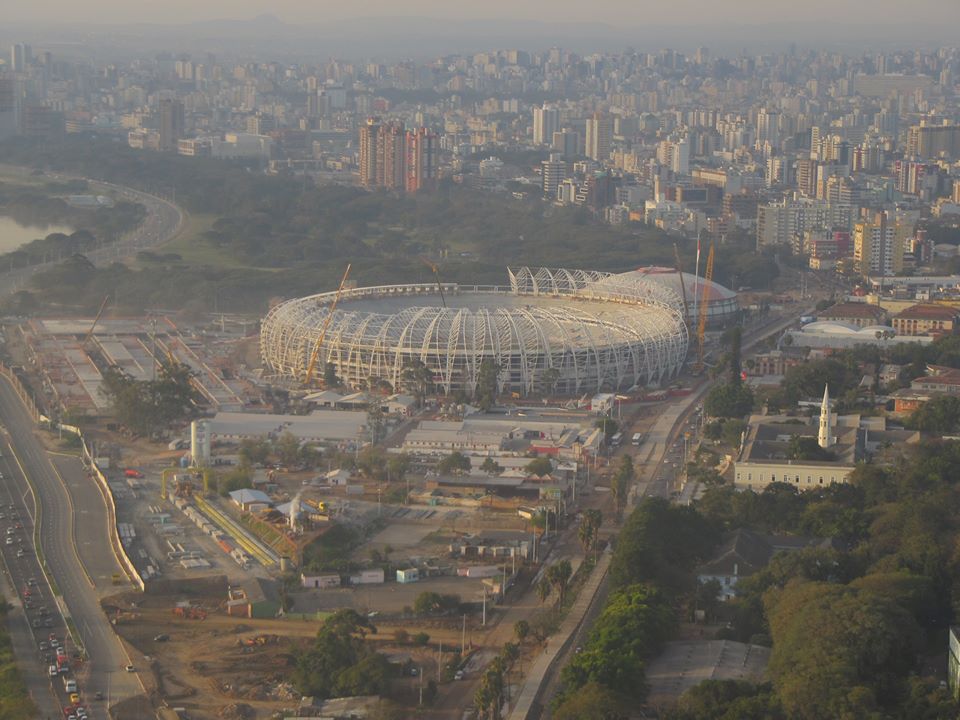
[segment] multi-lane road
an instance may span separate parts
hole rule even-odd
[[[69,483],[52,461],[52,457],[36,436],[32,419],[6,379],[0,377],[0,419],[11,447],[11,470],[4,482],[14,496],[34,494],[39,513],[39,542],[49,570],[59,591],[63,608],[72,619],[77,635],[88,656],[84,671],[84,692],[90,695],[100,691],[108,701],[113,702],[142,693],[142,689],[136,674],[124,671],[129,659],[100,606],[96,580],[103,584],[103,575],[116,568],[108,536],[107,509],[93,481],[79,478],[71,471]],[[71,470],[70,464],[65,462],[65,469]]]

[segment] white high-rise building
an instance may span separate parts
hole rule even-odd
[[[608,114],[596,111],[586,122],[586,155],[590,158],[599,162],[607,161],[610,155],[611,135],[611,121]]]
[[[689,174],[690,145],[685,137],[671,145],[671,170],[677,174]]]
[[[554,133],[560,130],[560,111],[556,108],[545,104],[541,107],[533,109],[533,143],[536,145],[546,145],[552,143]]]
[[[780,140],[779,122],[780,116],[778,112],[768,110],[765,108],[759,111],[757,119],[757,126],[756,147],[761,150],[765,145],[769,144],[771,150],[779,150],[781,145]]]

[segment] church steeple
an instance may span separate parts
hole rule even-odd
[[[821,407],[819,424],[818,441],[819,446],[824,449],[828,448],[834,444],[834,439],[831,432],[831,415],[829,403],[829,398],[828,385],[825,385],[824,394]]]

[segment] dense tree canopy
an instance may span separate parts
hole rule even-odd
[[[117,419],[124,425],[138,434],[147,435],[167,427],[172,422],[190,417],[202,399],[199,393],[192,385],[192,372],[187,366],[174,362],[164,361],[160,366],[156,380],[139,381],[113,365],[104,372],[101,391],[110,402]]]

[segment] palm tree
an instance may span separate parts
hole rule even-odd
[[[558,606],[562,607],[567,584],[572,576],[572,568],[569,560],[561,560],[548,568],[545,576],[551,585],[556,586],[558,594]]]
[[[536,592],[541,603],[545,602],[551,591],[551,583],[547,578],[545,574],[536,585]]]

